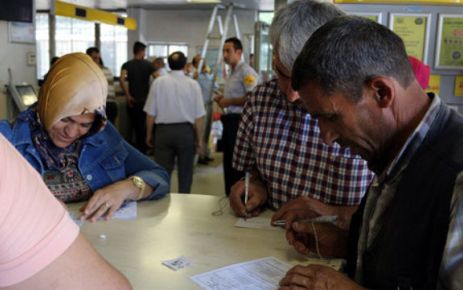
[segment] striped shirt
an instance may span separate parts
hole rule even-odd
[[[258,170],[267,186],[268,194],[268,206],[277,210],[281,205],[299,196],[308,196],[332,205],[358,205],[374,175],[368,170],[366,161],[357,156],[353,156],[348,149],[343,149],[339,145],[329,146],[323,143],[317,121],[310,116],[300,105],[290,103],[279,89],[276,80],[272,80],[255,88],[244,107],[234,150],[233,165],[235,169],[242,171],[249,171],[254,168]]]

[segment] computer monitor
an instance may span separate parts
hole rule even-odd
[[[9,88],[10,93],[19,110],[19,111],[23,111],[36,102],[37,102],[38,99],[34,89],[32,85],[26,84],[22,84],[20,85],[10,85]]]
[[[17,85],[16,88],[25,106],[26,105],[28,107],[36,102],[37,102],[37,96],[32,86],[30,85]]]

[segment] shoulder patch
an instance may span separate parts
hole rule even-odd
[[[255,84],[256,80],[255,76],[252,74],[247,74],[244,78],[244,83],[246,86],[250,86]]]

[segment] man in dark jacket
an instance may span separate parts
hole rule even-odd
[[[281,282],[281,289],[380,289],[462,289],[463,285],[463,201],[463,117],[447,107],[436,94],[426,94],[416,81],[401,38],[385,27],[368,19],[352,16],[343,16],[330,21],[315,32],[305,45],[294,65],[292,87],[298,90],[306,108],[312,116],[318,119],[322,137],[327,144],[338,143],[363,157],[376,176],[353,219],[348,233],[328,224],[302,222],[297,214],[294,222],[288,224],[287,237],[299,252],[306,252],[314,248],[320,255],[346,257],[348,277],[330,268],[319,266],[295,266]]]

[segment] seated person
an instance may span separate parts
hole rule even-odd
[[[383,25],[362,17],[344,16],[332,20],[316,31],[307,42],[294,64],[292,87],[299,92],[306,108],[313,117],[318,119],[323,140],[329,145],[336,141],[362,156],[376,175],[358,210],[354,215],[348,232],[330,225],[299,222],[286,223],[288,238],[300,252],[307,252],[318,245],[320,253],[325,256],[347,257],[347,276],[324,266],[297,266],[289,271],[280,284],[282,289],[402,289],[463,289],[463,116],[452,110],[434,93],[426,94],[415,77],[407,57],[404,44],[400,37]]]
[[[64,208],[49,191],[38,174],[1,134],[0,137],[0,202],[0,289],[5,290],[61,289],[72,290],[90,289],[109,290],[127,290],[132,289],[126,278],[102,258],[79,232],[79,228],[72,220]]]
[[[102,71],[87,54],[73,53],[62,57],[54,64],[40,90],[37,104],[20,114],[12,125],[5,121],[0,122],[0,131],[42,176],[46,184],[54,195],[64,202],[88,201],[82,208],[83,218],[94,221],[103,216],[110,218],[115,210],[119,208],[125,200],[157,199],[162,197],[169,191],[169,176],[165,170],[127,143],[119,134],[113,125],[106,122],[105,107],[107,92],[107,82]]]
[[[251,171],[252,175],[249,190],[249,198],[246,208],[242,201],[244,182],[240,181],[233,186],[229,198],[231,207],[238,216],[257,216],[264,207],[278,210],[272,219],[285,219],[288,212],[296,210],[310,211],[313,216],[324,215],[338,215],[338,225],[347,229],[352,214],[357,208],[373,176],[364,160],[336,144],[328,145],[323,144],[317,122],[302,106],[298,93],[291,89],[291,68],[304,43],[316,29],[331,19],[344,14],[332,4],[315,1],[295,1],[277,10],[270,28],[270,39],[274,49],[273,63],[277,78],[257,87],[250,95],[244,107],[237,136],[232,165],[239,171]]]

